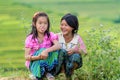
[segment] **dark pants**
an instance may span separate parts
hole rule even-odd
[[[65,72],[66,76],[71,76],[72,75],[72,71],[74,67],[74,63],[76,63],[78,66],[76,69],[81,67],[82,65],[82,58],[80,54],[76,53],[72,54],[73,55],[68,55],[66,50],[62,49],[60,50],[59,51],[58,60],[58,64],[55,69],[55,73],[54,74],[56,75],[60,73],[62,65],[64,65]]]

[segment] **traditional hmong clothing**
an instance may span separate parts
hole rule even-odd
[[[56,70],[55,74],[58,74],[61,69],[62,64],[64,64],[64,65],[66,76],[71,76],[72,72],[71,70],[73,69],[74,65],[75,62],[78,66],[77,68],[80,68],[82,65],[82,58],[81,54],[77,53],[71,54],[73,55],[69,55],[67,54],[67,50],[68,50],[72,48],[76,49],[80,49],[84,51],[85,52],[86,52],[86,48],[81,38],[78,34],[74,34],[74,36],[72,40],[68,43],[66,43],[62,34],[63,33],[59,33],[58,35],[59,43],[61,44],[62,48],[63,49],[59,50],[58,63],[57,67],[56,65]]]
[[[57,63],[57,59],[58,55],[57,50],[56,52],[52,52],[48,53],[48,58],[44,60],[37,60],[33,61],[29,62],[31,61],[26,61],[26,63],[25,64],[28,69],[30,69],[30,70],[33,74],[35,76],[39,78],[43,76],[42,75],[46,72],[44,71],[50,71]],[[58,36],[51,32],[50,31],[50,35],[48,38],[47,34],[45,34],[42,42],[40,43],[37,38],[33,39],[32,37],[34,36],[32,34],[27,37],[25,41],[25,48],[30,48],[31,49],[30,52],[31,57],[32,56],[36,56],[41,53],[41,52],[47,48],[51,47],[53,45],[53,41],[56,40],[58,40]]]
[[[48,72],[52,70],[57,63],[58,65],[57,57],[58,59],[58,53],[59,52],[56,51],[48,53],[48,58],[44,60],[40,60],[32,61],[31,60],[30,67],[29,66],[30,70],[34,76],[38,77],[42,77],[46,71]],[[37,56],[38,55],[44,50],[46,49],[44,48],[41,49],[35,52],[33,56]]]

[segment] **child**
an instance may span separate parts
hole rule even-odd
[[[46,72],[50,72],[54,67],[57,63],[58,52],[55,50],[59,50],[60,48],[60,46],[58,42],[58,38],[54,33],[50,32],[49,33],[50,24],[49,19],[46,13],[42,12],[36,12],[33,17],[32,22],[32,28],[31,32],[27,37],[25,41],[25,52],[26,66],[38,80],[41,80],[45,74],[46,73],[47,73],[46,75],[48,79],[49,80],[54,80],[54,76],[52,76],[52,74]]]
[[[74,70],[80,68],[82,65],[82,57],[81,55],[82,53],[87,54],[86,49],[86,48],[81,37],[79,37],[81,36],[77,34],[79,25],[78,20],[76,16],[71,14],[66,14],[66,15],[62,17],[60,25],[61,33],[58,33],[59,41],[60,45],[61,43],[62,48],[59,52],[58,61],[58,65],[56,67],[56,73],[54,74],[58,74],[60,72],[66,73],[65,74],[67,78],[71,76],[72,75]]]

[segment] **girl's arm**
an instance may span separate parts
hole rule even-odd
[[[76,48],[72,48],[68,50],[68,54],[78,53],[79,54],[87,54],[86,51],[82,50],[84,49],[79,48],[79,46],[74,47]]]
[[[57,40],[53,40],[53,46],[51,46],[51,47],[46,49],[47,52],[51,52],[57,50],[58,50],[62,47],[61,46]]]
[[[83,49],[77,48],[79,49],[75,48],[74,51],[76,53],[83,54],[81,53],[88,54],[82,50]]]
[[[53,46],[51,46],[51,47],[46,49],[43,51],[42,52],[39,56],[38,54],[39,58],[46,59],[48,57],[48,53],[56,50],[59,50],[61,47],[58,41],[57,40],[53,40]]]
[[[51,46],[51,47],[46,49],[47,52],[51,52],[57,50],[58,50],[62,47],[61,46],[58,41],[58,35],[51,32],[50,31],[51,38],[52,44],[53,42],[53,46]]]
[[[48,48],[42,52],[39,56],[32,56],[29,54],[31,49],[29,48],[25,48],[25,59],[30,61],[33,60],[46,59],[48,57],[48,53],[56,50],[59,50],[61,47],[58,41],[57,40],[53,40],[53,44],[54,44],[52,47]]]
[[[28,60],[30,59],[30,48],[25,48],[25,59]]]
[[[33,60],[37,60],[41,59],[41,56],[31,56],[30,54],[30,50],[32,49],[28,48],[25,48],[25,59],[30,61]]]
[[[86,49],[86,47],[81,37],[79,36],[77,45],[75,47],[68,50],[68,54],[78,53],[81,54],[87,54]]]
[[[78,43],[75,48],[74,48],[76,53],[85,54],[87,54],[86,47],[81,37],[79,35]]]
[[[30,35],[26,38],[25,43],[25,59],[30,61],[33,60],[37,60],[41,58],[37,56],[34,56],[30,55],[31,48],[33,47],[32,39],[32,35]]]

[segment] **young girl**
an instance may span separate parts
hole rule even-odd
[[[50,24],[49,19],[46,13],[42,12],[36,12],[33,17],[32,22],[32,28],[31,32],[27,37],[25,41],[25,52],[26,66],[31,72],[38,80],[41,80],[45,74],[46,74],[46,75],[48,79],[49,80],[54,80],[54,77],[49,73],[46,72],[50,72],[58,62],[57,63],[58,52],[56,50],[60,49],[60,46],[57,40],[58,40],[58,38],[54,33],[50,32],[49,33]]]
[[[82,65],[82,58],[81,54],[83,53],[84,54],[88,53],[86,52],[86,48],[81,37],[79,37],[81,36],[77,34],[79,25],[78,20],[76,16],[71,14],[66,14],[66,15],[62,17],[60,27],[61,31],[62,32],[58,34],[59,40],[60,45],[61,43],[62,48],[59,52],[58,61],[58,65],[56,67],[56,73],[54,74],[59,74],[57,73],[61,72],[65,73],[66,77],[70,77],[73,73],[74,70],[80,68]]]

